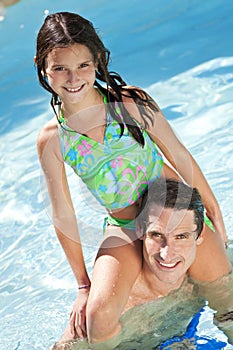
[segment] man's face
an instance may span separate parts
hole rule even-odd
[[[182,281],[187,271],[195,259],[196,251],[196,246],[201,243],[203,237],[199,237],[196,241],[196,226],[194,222],[194,215],[193,211],[185,210],[176,210],[168,208],[163,208],[155,204],[149,211],[146,231],[143,238],[143,246],[144,268],[146,268],[160,281],[166,284],[179,285]]]

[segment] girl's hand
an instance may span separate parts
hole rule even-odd
[[[221,237],[224,243],[226,248],[228,247],[228,238],[225,227],[224,223],[222,218],[219,219],[217,218],[212,217],[206,213],[207,217],[209,218],[212,223],[214,227],[215,232],[219,234],[220,234]]]
[[[70,314],[70,330],[73,337],[74,338],[80,338],[82,339],[86,337],[86,307],[89,294],[89,289],[80,289],[77,297],[74,304],[72,312]]]

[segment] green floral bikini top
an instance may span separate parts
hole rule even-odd
[[[125,124],[123,135],[121,137],[121,129],[119,123],[113,119],[109,113],[107,115],[107,121],[103,143],[98,142],[73,130],[65,124],[64,117],[59,120],[60,125],[58,126],[61,147],[64,160],[82,180],[93,195],[106,209],[112,210],[126,207],[134,203],[139,199],[146,189],[149,183],[159,177],[163,166],[163,159],[161,155],[158,151],[156,145],[145,130],[142,131],[145,143],[143,148],[130,134]],[[121,119],[123,119],[119,108],[116,104],[116,110]]]

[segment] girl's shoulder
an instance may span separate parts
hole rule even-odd
[[[58,129],[58,125],[57,120],[55,117],[49,121],[40,129],[37,139],[37,146],[38,154],[41,155],[45,148],[46,147],[57,149],[57,145],[59,142]]]
[[[123,96],[127,96],[132,98],[132,94],[140,98],[145,97],[143,96],[148,96],[148,93],[147,95],[146,91],[139,87],[131,85],[125,85],[127,86],[123,86],[122,89]]]
[[[128,99],[126,98],[131,98],[132,101],[132,97],[145,98],[145,96],[149,97],[149,96],[146,91],[139,87],[131,85],[125,85],[120,87],[123,100]],[[114,90],[110,87],[109,86],[109,91],[111,94],[116,96],[116,94]]]
[[[128,103],[142,104],[146,107],[151,107],[152,105],[158,107],[156,103],[150,95],[144,90],[143,89],[136,86],[127,85],[127,86],[122,87],[122,99],[124,103],[130,102]]]
[[[144,121],[140,112],[140,108],[139,106],[143,104],[143,105],[145,109],[149,114],[153,113],[151,109],[150,105],[148,105],[148,100],[152,104],[154,104],[154,102],[144,89],[134,86],[124,86],[122,90],[122,99],[125,107],[128,111],[131,116],[141,124],[144,125]]]
[[[149,95],[149,93],[145,90],[139,87],[135,86],[128,85],[122,87],[122,93],[125,98],[138,99],[139,99],[146,103],[146,104],[149,102],[158,107],[158,106],[153,97]]]

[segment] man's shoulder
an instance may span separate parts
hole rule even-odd
[[[163,303],[164,299],[168,298],[172,301],[176,303],[177,300],[181,301],[183,297],[188,298],[193,297],[196,293],[195,283],[187,276],[186,276],[181,286],[177,289],[169,291],[165,296],[161,295],[158,290],[158,292],[153,291],[148,287],[146,285],[142,280],[138,279],[133,288],[132,289],[131,293],[125,308],[124,313],[130,309],[139,305],[144,304],[150,304],[150,303],[154,305],[159,302],[159,303]]]
[[[132,330],[132,337],[146,334],[149,330],[153,330],[153,332],[158,332],[159,335],[165,327],[175,327],[182,333],[184,332],[192,316],[202,308],[205,304],[204,300],[200,298],[196,292],[194,284],[186,277],[180,288],[173,290],[165,296],[152,298],[153,297],[138,296],[138,292],[130,296],[132,300],[128,303],[128,307],[121,317],[122,329]],[[177,324],[174,326],[173,322],[175,316],[177,319]]]

